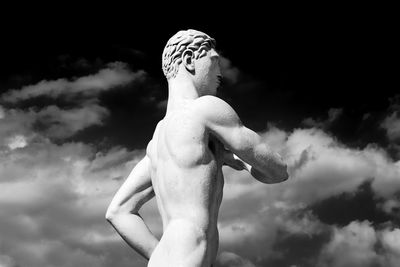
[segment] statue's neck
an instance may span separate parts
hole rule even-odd
[[[167,113],[180,108],[183,105],[189,101],[197,99],[201,96],[190,79],[185,79],[175,78],[169,81],[168,84],[169,89],[167,109]]]

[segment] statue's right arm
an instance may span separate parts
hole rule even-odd
[[[150,170],[150,160],[146,155],[142,160],[138,162],[129,175],[112,200],[106,212],[106,218],[126,242],[137,252],[147,259],[149,259],[159,241],[151,232],[140,215],[139,211],[142,205],[154,197],[154,192],[151,181]]]
[[[221,99],[213,96],[202,96],[198,101],[197,111],[206,128],[224,144],[226,148],[243,160],[247,169],[252,175],[256,179],[264,183],[278,183],[284,181],[288,178],[287,166],[284,162],[279,154],[271,150],[269,146],[265,143],[257,133],[244,126],[237,114],[230,105]]]

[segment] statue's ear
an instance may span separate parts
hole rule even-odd
[[[182,54],[182,62],[187,71],[190,71],[188,72],[193,73],[195,69],[194,62],[194,53],[190,49],[186,49]]]

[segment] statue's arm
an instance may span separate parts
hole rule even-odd
[[[252,174],[253,177],[262,182],[267,183],[272,183],[270,182],[265,180],[264,174],[259,171],[255,168],[241,159],[230,151],[229,150],[225,150],[224,152],[224,156],[223,161],[224,161],[224,165],[228,166],[236,170],[245,170]]]
[[[251,166],[243,161],[230,151],[224,148],[223,149],[223,165],[229,166],[230,167],[236,170],[245,170],[249,171]]]
[[[140,215],[139,211],[143,204],[150,200],[154,196],[154,192],[151,181],[150,170],[150,160],[146,155],[133,169],[110,203],[106,213],[106,218],[126,242],[137,252],[147,259],[149,259],[159,241],[151,232]]]
[[[243,125],[235,111],[224,101],[216,97],[210,96],[204,96],[199,99],[199,113],[207,129],[221,141],[229,151],[238,156],[234,158],[235,162],[242,161],[245,169],[249,171],[254,178],[264,183],[276,183],[284,181],[288,178],[287,167],[279,154],[271,150],[269,146],[263,142],[260,136],[256,133]]]

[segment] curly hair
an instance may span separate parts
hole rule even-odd
[[[197,59],[202,57],[206,55],[207,51],[215,47],[216,43],[215,40],[206,34],[197,30],[189,29],[189,30],[176,32],[176,34],[169,39],[164,49],[162,56],[162,66],[164,74],[168,80],[175,77],[178,71],[180,63],[182,63],[182,54],[186,49],[190,49],[194,54],[194,58]]]

